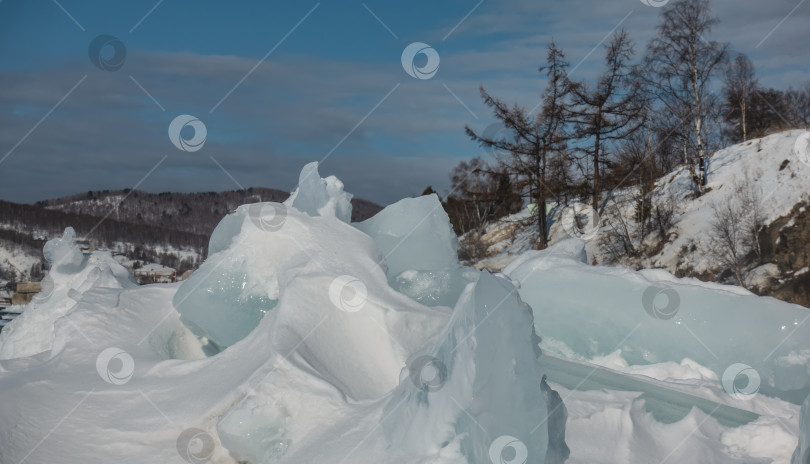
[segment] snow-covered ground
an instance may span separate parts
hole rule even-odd
[[[586,264],[585,241],[568,239],[545,251],[523,253],[497,276],[459,265],[450,222],[435,195],[402,200],[361,224],[349,224],[350,198],[337,178],[320,179],[314,162],[304,168],[297,189],[287,202],[244,205],[224,218],[212,235],[207,262],[183,283],[137,286],[127,271],[105,251],[83,256],[71,230],[45,246],[45,256],[52,264],[42,292],[0,336],[0,463],[205,463],[400,463],[404,464],[607,463],[789,463],[800,434],[800,404],[810,390],[810,330],[804,326],[808,310],[736,288],[676,278],[664,271],[634,271]]]

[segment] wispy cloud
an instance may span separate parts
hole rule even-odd
[[[214,156],[240,184],[292,188],[303,163],[323,158],[341,139],[346,138],[326,161],[323,172],[339,174],[350,192],[383,203],[421,191],[427,184],[445,190],[448,172],[455,162],[481,152],[463,133],[465,123],[481,129],[492,121],[489,110],[479,101],[479,84],[505,100],[533,107],[544,85],[538,72],[548,41],[554,38],[574,64],[582,61],[573,78],[586,80],[598,70],[603,56],[597,45],[622,18],[640,53],[656,27],[660,11],[636,0],[543,2],[504,0],[483,3],[458,24],[477,2],[454,2],[443,9],[444,16],[423,30],[407,29],[401,15],[377,3],[367,5],[397,33],[391,36],[361,5],[350,12],[375,35],[368,53],[323,49],[286,51],[256,66],[256,56],[150,51],[130,47],[124,71],[107,73],[92,68],[83,52],[73,58],[0,73],[0,153],[6,153],[86,73],[88,77],[1,166],[0,198],[27,202],[89,189],[129,187],[162,156],[170,156],[142,185],[149,190],[215,190],[232,188],[234,184],[209,157]],[[796,0],[777,0],[773,2],[712,2],[721,22],[713,36],[752,56],[764,85],[784,87],[810,81],[810,51],[805,25],[810,23],[810,6],[795,9]],[[415,38],[434,44],[441,56],[441,67],[433,79],[421,81],[408,76],[401,67],[399,53]],[[173,148],[166,133],[170,120],[182,113],[199,116],[208,129],[208,140],[200,153],[185,153]],[[53,12],[74,35],[82,33],[55,7]],[[209,115],[209,110],[250,71],[250,75]],[[396,85],[400,84],[361,125],[355,127]],[[158,25],[162,13],[157,9],[147,24]],[[285,47],[313,32],[300,31]],[[312,17],[311,29],[329,16]],[[80,13],[88,28],[93,22]],[[135,33],[147,34],[145,25]],[[755,46],[770,34],[759,49]]]

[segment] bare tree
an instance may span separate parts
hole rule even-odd
[[[675,224],[675,214],[676,204],[674,199],[670,196],[665,196],[657,201],[653,206],[651,214],[652,221],[657,231],[660,240],[666,240],[669,232]]]
[[[739,210],[734,204],[731,197],[727,197],[723,203],[711,205],[714,215],[710,224],[712,236],[709,242],[710,246],[710,252],[723,266],[733,272],[740,286],[744,286],[743,263],[747,251],[745,247],[745,231],[739,219]]]
[[[625,185],[632,185],[637,187],[632,193],[635,213],[632,218],[633,222],[637,225],[637,232],[642,243],[651,230],[650,220],[652,193],[655,181],[659,175],[654,165],[653,132],[647,128],[642,126],[642,129],[629,136],[616,146],[616,150],[605,179],[606,183],[614,186]],[[609,197],[605,199],[605,206],[611,198],[615,198],[615,190],[611,190]]]
[[[748,125],[746,116],[749,101],[756,90],[758,86],[758,82],[753,65],[749,58],[744,54],[740,53],[732,60],[728,64],[725,69],[725,83],[723,92],[726,102],[730,110],[728,119],[736,120],[739,117],[739,125],[741,130],[743,143],[748,140],[747,131]]]
[[[797,109],[798,107],[799,118],[800,124],[806,129],[810,129],[810,81],[799,92]]]
[[[521,199],[512,184],[509,174],[501,167],[494,168],[480,158],[475,158],[469,161],[462,161],[454,169],[451,174],[451,186],[452,192],[448,197],[444,206],[457,233],[463,234],[473,230],[480,229],[488,222],[518,211],[522,205]]]
[[[760,190],[747,171],[741,182],[735,183],[735,197],[739,204],[740,213],[743,218],[742,224],[745,229],[747,245],[755,254],[758,265],[762,257],[762,253],[761,244],[759,238],[759,233],[765,225],[765,213]]]
[[[683,136],[684,157],[698,193],[702,193],[706,180],[706,148],[708,136],[706,126],[712,102],[711,82],[726,59],[728,45],[707,40],[706,36],[718,21],[711,13],[708,0],[678,0],[666,6],[661,14],[663,19],[658,28],[658,34],[648,45],[645,61],[645,80],[649,87],[666,109],[682,118],[684,131]],[[700,170],[700,176],[695,172],[689,145],[693,146]]]
[[[791,127],[798,128],[806,128],[810,127],[810,82],[804,88],[799,90],[789,89],[783,93],[785,117],[789,120]]]
[[[647,117],[647,128],[651,134],[651,144],[654,148],[651,153],[655,168],[660,175],[670,172],[684,161],[683,140],[687,137],[683,137],[683,119],[669,111],[660,111],[651,107],[647,112],[655,117]],[[651,101],[650,106],[655,103]]]
[[[575,137],[590,143],[581,149],[587,160],[584,176],[591,178],[591,194],[594,223],[597,221],[600,201],[600,172],[602,165],[606,163],[607,149],[611,143],[628,137],[642,126],[644,119],[638,116],[643,112],[644,105],[640,84],[634,77],[633,70],[630,62],[634,53],[633,45],[625,29],[615,33],[606,48],[605,64],[607,69],[597,78],[596,85],[591,88],[586,83],[577,83],[572,88],[571,118],[576,128]],[[590,176],[586,173],[590,169]]]
[[[610,202],[610,206],[605,208],[610,214],[603,216],[606,227],[605,232],[600,235],[598,242],[599,246],[616,262],[620,262],[625,257],[631,258],[638,256],[640,246],[643,241],[643,237],[640,232],[641,225],[632,221],[624,216],[622,207],[614,197]]]
[[[565,131],[565,122],[568,109],[567,102],[572,86],[567,77],[567,63],[563,52],[553,41],[548,47],[546,65],[539,69],[547,75],[548,83],[541,97],[540,111],[534,116],[517,104],[511,107],[489,94],[481,87],[481,95],[486,105],[492,108],[495,116],[510,133],[511,137],[491,138],[483,134],[479,135],[467,126],[466,131],[469,137],[484,146],[508,154],[498,159],[511,175],[517,178],[517,183],[522,187],[524,195],[537,202],[538,208],[537,220],[538,238],[537,248],[545,248],[548,244],[548,229],[545,208],[547,200],[556,194],[549,184],[549,168],[553,165],[551,159],[562,154],[566,150],[567,138]]]
[[[750,257],[752,253],[757,257],[755,264],[760,264],[761,250],[758,236],[761,229],[764,225],[764,214],[760,192],[747,173],[743,179],[733,184],[733,192],[725,196],[723,201],[711,205],[714,214],[710,224],[711,232],[709,253],[715,257],[725,268],[732,271],[739,285],[746,287],[745,272],[751,261]]]

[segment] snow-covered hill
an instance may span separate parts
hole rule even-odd
[[[102,249],[112,251],[119,261],[131,269],[152,263],[170,267],[182,272],[196,268],[206,255],[206,243],[213,229],[222,218],[241,204],[262,201],[283,201],[289,194],[279,190],[263,188],[251,188],[237,191],[194,193],[150,193],[134,190],[95,191],[43,201],[30,205],[0,201],[0,280],[38,280],[42,278],[42,262],[41,249],[46,240],[59,236],[68,225],[74,228],[86,249]],[[366,200],[352,198],[352,219],[359,222],[379,212],[382,207]]]
[[[96,191],[38,202],[36,205],[47,209],[100,217],[108,216],[119,221],[144,224],[167,229],[201,234],[207,237],[224,215],[236,209],[239,205],[253,202],[272,201],[280,202],[287,198],[289,193],[278,189],[260,188],[253,187],[243,190],[218,192],[186,193],[171,192],[151,193],[135,190]],[[365,220],[383,209],[379,205],[362,199],[352,198],[352,221]]]
[[[755,291],[807,305],[810,301],[806,292],[796,291],[796,287],[804,286],[810,259],[810,237],[803,234],[810,224],[807,207],[810,203],[810,165],[801,145],[807,141],[807,131],[786,131],[719,150],[710,158],[705,193],[698,197],[686,168],[681,168],[657,180],[651,195],[651,206],[672,210],[671,223],[663,235],[653,228],[642,237],[637,217],[638,187],[613,190],[605,202],[598,225],[593,226],[591,206],[575,202],[552,210],[550,230],[551,244],[572,236],[586,240],[589,260],[594,263],[619,263],[636,268],[663,268],[677,275],[738,284],[727,262],[719,258],[718,234],[713,228],[720,211],[730,210],[736,214],[756,208],[762,226],[758,235],[762,257],[747,256],[742,284]],[[534,226],[522,226],[517,224],[529,214],[524,211],[489,225],[482,241],[488,248],[489,256],[476,263],[476,267],[500,270],[522,252],[531,249],[536,237]],[[629,243],[637,253],[628,257],[625,244]],[[743,254],[753,254],[755,250],[743,250]],[[736,215],[736,221],[745,221],[744,217]],[[572,221],[575,213],[581,222]]]

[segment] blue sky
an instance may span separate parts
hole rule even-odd
[[[300,168],[309,161],[322,160],[321,175],[336,174],[355,195],[385,204],[422,191],[427,184],[446,192],[450,168],[483,152],[463,134],[464,124],[481,130],[494,121],[478,97],[479,84],[506,100],[533,108],[543,84],[537,71],[544,58],[546,44],[553,37],[568,55],[574,79],[589,79],[601,66],[601,41],[618,26],[628,29],[640,54],[658,22],[659,9],[635,0],[491,0],[427,2],[281,1],[243,2],[187,1],[3,0],[0,4],[0,186],[0,199],[28,202],[90,190],[134,187],[150,191],[213,191],[260,185],[288,190],[294,188]],[[721,22],[711,38],[727,42],[753,59],[764,85],[780,88],[799,87],[810,80],[810,0],[715,0],[712,5]],[[402,50],[414,41],[429,44],[441,57],[436,76],[421,81],[408,75],[401,64]],[[172,119],[181,114],[195,115],[206,127],[207,137],[201,150],[184,152],[172,145],[167,131]],[[89,43],[102,33],[116,37],[127,49],[122,67],[114,72],[95,67],[88,56]],[[113,53],[110,48],[101,50],[105,59]]]

